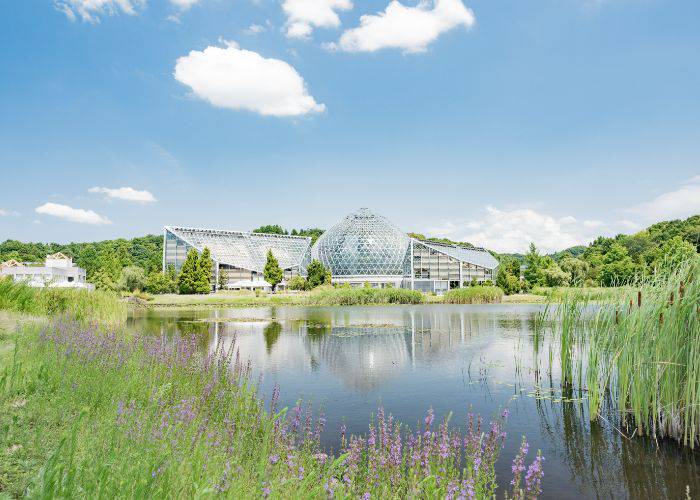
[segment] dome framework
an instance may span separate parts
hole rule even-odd
[[[326,231],[318,240],[312,250],[312,256],[329,268],[333,277],[339,279],[355,277],[394,277],[400,279],[410,273],[410,238],[381,215],[376,214],[365,207],[346,216],[343,220]]]

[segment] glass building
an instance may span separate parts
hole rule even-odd
[[[306,268],[310,260],[311,238],[305,237],[220,230],[201,229],[166,226],[164,230],[163,263],[164,270],[171,265],[179,271],[189,252],[194,247],[200,254],[205,247],[209,249],[214,263],[215,282],[218,286],[220,273],[224,273],[227,286],[237,288],[236,283],[242,283],[249,288],[251,282],[259,282],[263,280],[263,272],[267,257],[267,253],[270,249],[283,270],[285,280],[295,275],[306,275]]]
[[[268,250],[272,251],[284,271],[285,279],[295,275],[305,276],[307,267],[312,258],[320,260],[331,272],[333,282],[361,286],[367,283],[374,287],[394,286],[439,293],[471,283],[495,279],[498,262],[488,251],[478,248],[439,243],[411,238],[385,218],[367,209],[363,208],[350,214],[322,234],[312,248],[310,238],[293,236],[174,227],[165,227],[163,266],[173,265],[178,271],[191,247],[200,252],[207,246],[215,264],[216,284],[220,273],[225,273],[227,283],[231,284],[261,280]]]

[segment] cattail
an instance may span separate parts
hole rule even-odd
[[[638,307],[641,307],[642,303],[642,294],[641,289],[639,292],[638,290],[637,303]]]
[[[679,300],[682,300],[684,296],[684,282],[682,281],[680,282],[679,291]]]
[[[662,326],[664,321],[664,319],[663,312],[661,312],[659,316],[659,325]]]
[[[671,292],[669,300],[669,305],[673,305],[674,303],[674,292]]]

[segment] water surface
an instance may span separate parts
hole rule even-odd
[[[541,449],[545,457],[544,498],[684,498],[687,486],[693,496],[700,494],[700,453],[683,450],[673,442],[656,443],[643,438],[627,439],[616,425],[615,413],[595,423],[589,423],[585,393],[575,389],[562,394],[556,346],[548,335],[535,335],[533,328],[540,305],[506,305],[435,305],[372,307],[287,307],[135,311],[128,321],[131,327],[145,332],[171,335],[197,333],[204,351],[213,350],[219,341],[228,347],[235,338],[242,359],[250,359],[256,376],[262,376],[261,391],[269,397],[275,383],[281,386],[281,404],[292,407],[300,397],[322,408],[328,419],[322,445],[337,450],[340,441],[339,428],[345,422],[349,433],[366,433],[370,415],[381,405],[405,424],[415,426],[431,406],[439,417],[452,413],[452,424],[462,425],[469,410],[489,419],[508,407],[510,414],[506,428],[509,436],[496,468],[500,484],[506,488],[511,477],[510,465],[524,434],[533,450]]]

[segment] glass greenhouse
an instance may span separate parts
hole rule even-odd
[[[488,251],[470,246],[447,244],[411,238],[385,218],[364,207],[350,214],[322,234],[312,248],[310,238],[294,236],[165,226],[163,266],[173,265],[178,270],[192,247],[201,252],[205,247],[209,248],[215,264],[216,282],[219,283],[219,274],[224,272],[228,286],[263,279],[263,271],[268,250],[272,251],[284,271],[285,279],[298,275],[305,276],[307,267],[312,258],[320,260],[331,272],[333,282],[361,286],[367,283],[374,287],[394,286],[441,293],[446,290],[488,280],[494,280],[498,262]]]

